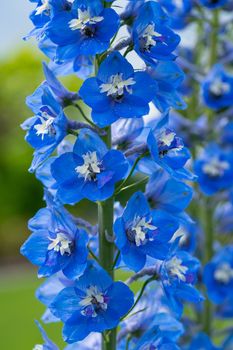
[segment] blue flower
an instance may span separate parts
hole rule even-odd
[[[153,160],[154,161],[173,177],[179,180],[187,179],[193,181],[195,178],[192,173],[191,173],[186,169],[184,167],[186,163],[191,157],[189,150],[185,147],[181,138],[177,136],[175,132],[169,128],[168,123],[168,114],[166,113],[157,123],[149,133],[147,140],[148,147]]]
[[[197,278],[197,272],[200,266],[198,259],[194,258],[188,253],[184,251],[179,250],[172,248],[170,253],[167,257],[165,261],[161,264],[160,271],[160,276],[163,288],[167,296],[168,302],[170,306],[178,317],[180,317],[182,313],[183,308],[182,303],[184,301],[198,303],[203,300],[203,298],[199,291],[193,286],[196,282]]]
[[[179,94],[178,89],[182,83],[184,79],[184,73],[175,62],[160,62],[154,65],[153,69],[149,68],[148,72],[151,76],[156,81],[158,85],[158,89],[154,98],[153,101],[155,105],[159,111],[164,112],[171,107],[175,109],[182,110],[188,106],[186,104]]]
[[[133,27],[134,49],[143,60],[152,65],[158,61],[156,60],[171,60],[175,59],[175,55],[172,53],[176,48],[180,41],[180,37],[173,32],[168,26],[169,25],[169,21],[168,17],[161,7],[159,3],[150,1],[147,1],[140,9],[140,13],[135,22]]]
[[[192,188],[186,184],[171,177],[161,168],[152,174],[147,185],[145,194],[152,208],[155,208],[167,211],[174,214],[180,213],[186,209],[191,201],[192,200],[193,192]]]
[[[44,341],[44,344],[42,345],[37,344],[33,349],[34,350],[59,350],[59,349],[48,337],[46,333],[38,321],[36,321],[36,323],[40,331]]]
[[[67,134],[68,125],[68,121],[60,105],[55,98],[47,84],[48,83],[43,83],[33,94],[27,98],[27,104],[35,114],[34,116],[26,120],[21,126],[27,133],[25,138],[28,143],[35,149],[33,161],[29,170],[30,172],[34,172],[38,166],[42,164],[53,152]]]
[[[112,131],[112,142],[115,147],[116,145],[118,149],[124,150],[128,148],[134,144],[134,139],[138,137],[141,133],[143,129],[144,125],[144,122],[142,118],[130,119],[124,119],[122,118],[113,123],[111,127]]]
[[[210,9],[215,9],[223,6],[230,0],[199,0],[202,5]]]
[[[114,52],[108,56],[100,66],[97,76],[86,80],[80,89],[79,94],[85,103],[92,108],[92,119],[98,126],[103,127],[111,124],[120,118],[126,118],[141,117],[149,113],[149,103],[153,98],[157,90],[157,84],[146,72],[135,72],[131,64],[118,52]]]
[[[198,181],[200,188],[202,192],[208,195],[212,195],[218,191],[226,189],[233,184],[233,159],[232,152],[227,150],[221,149],[216,143],[210,143],[206,147],[194,163],[194,167],[195,173],[198,177]]]
[[[231,296],[233,287],[233,246],[229,245],[220,250],[204,268],[204,282],[206,286],[209,299],[213,302],[217,304],[221,303],[229,297]]]
[[[169,14],[171,21],[171,27],[175,29],[182,29],[187,24],[188,16],[190,13],[192,9],[193,3],[192,5],[192,0],[160,0],[161,5],[166,9]]]
[[[141,192],[136,192],[130,199],[121,217],[116,220],[114,226],[114,230],[116,237],[116,244],[120,251],[124,262],[131,270],[138,271],[144,267],[147,255],[157,259],[165,259],[169,249],[169,245],[168,242],[178,228],[177,222],[165,212],[159,210],[151,212],[145,197]]]
[[[233,95],[233,76],[226,73],[223,66],[217,63],[211,70],[202,83],[202,94],[204,102],[207,106],[213,109],[220,109],[228,107],[232,105]]]
[[[83,1],[75,0],[72,5],[72,10],[68,12],[64,11],[54,16],[47,26],[46,31],[47,37],[53,42],[58,45],[57,52],[57,56],[58,60],[62,56],[63,59],[73,59],[81,55],[85,55],[87,56],[101,53],[109,47],[111,38],[114,36],[119,26],[119,17],[114,10],[109,8],[104,9],[100,0],[81,0]]]
[[[220,349],[213,345],[209,337],[204,333],[199,333],[193,338],[195,339],[192,339],[191,343],[187,348],[187,350],[203,350],[201,349],[210,350],[220,350]]]
[[[64,203],[75,203],[84,198],[86,198],[92,201],[104,200],[110,197],[114,191],[114,186],[116,182],[124,178],[128,169],[128,163],[121,152],[114,150],[108,150],[104,142],[93,131],[86,129],[82,129],[76,142],[73,149],[73,152],[69,152],[62,155],[55,160],[51,167],[53,177],[55,178],[58,187],[57,196]]]
[[[59,293],[50,307],[55,316],[61,319],[64,323],[63,335],[66,342],[71,343],[84,339],[90,332],[102,332],[108,329],[116,328],[120,320],[129,310],[132,306],[134,301],[133,293],[123,282],[113,282],[109,275],[101,268],[94,264],[90,263],[87,268],[83,276],[76,280],[75,287],[65,288]]]
[[[69,278],[77,278],[82,274],[86,267],[88,252],[86,247],[88,239],[86,232],[84,230],[78,229],[71,216],[61,205],[55,203],[49,199],[47,201],[47,207],[40,210],[33,219],[30,220],[29,227],[33,232],[21,248],[21,254],[28,258],[31,262],[39,267],[38,277],[47,277],[61,270]]]

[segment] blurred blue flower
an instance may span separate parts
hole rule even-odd
[[[194,335],[194,339],[192,339],[191,343],[188,347],[187,345],[187,350],[203,350],[201,349],[210,350],[219,350],[221,349],[213,345],[209,337],[209,336],[204,333],[198,333],[195,337]]]
[[[80,96],[86,104],[92,108],[92,119],[98,126],[103,127],[111,124],[123,116],[125,118],[140,117],[149,113],[149,103],[153,98],[157,90],[157,83],[145,72],[135,72],[131,64],[118,52],[114,52],[107,57],[100,66],[97,76],[87,79],[83,84],[79,92]]]
[[[50,307],[55,316],[61,319],[64,323],[63,335],[66,342],[71,343],[84,339],[90,332],[102,332],[108,329],[114,328],[118,325],[120,318],[126,314],[132,306],[134,299],[133,294],[129,288],[122,282],[113,282],[109,275],[100,267],[90,262],[84,274],[84,275],[77,280],[74,287],[66,288],[61,291],[57,296]]]
[[[223,6],[230,0],[199,0],[200,4],[210,9],[215,9]]]
[[[116,244],[120,251],[124,262],[131,270],[138,271],[143,268],[146,262],[146,255],[151,256],[157,259],[165,259],[168,253],[169,247],[168,241],[169,241],[178,227],[176,220],[171,217],[168,213],[158,210],[151,212],[145,196],[140,192],[136,192],[129,200],[122,216],[117,219],[114,224],[114,230],[116,237]]]

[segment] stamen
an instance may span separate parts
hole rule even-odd
[[[48,113],[43,113],[43,117],[39,117],[41,124],[37,124],[33,127],[36,129],[36,135],[39,136],[41,135],[43,141],[45,135],[52,135],[55,133],[55,129],[52,126],[54,121],[54,117],[50,117],[46,114]]]
[[[134,220],[134,222],[131,229],[129,231],[134,234],[134,240],[136,244],[136,246],[139,246],[146,243],[149,240],[153,241],[153,238],[148,238],[148,230],[151,231],[153,231],[157,229],[157,227],[153,225],[150,224],[152,220],[152,218],[150,218],[147,222],[145,218],[136,217]]]
[[[208,163],[204,164],[202,169],[204,173],[212,177],[223,176],[225,171],[226,169],[227,171],[230,167],[229,163],[226,161],[220,161],[217,157],[213,157]]]
[[[157,42],[158,41],[162,42],[163,37],[161,34],[155,31],[155,24],[149,24],[145,29],[142,35],[143,43],[143,47],[145,51],[150,51],[151,47],[152,47],[156,46]],[[166,44],[165,41],[164,44]]]
[[[89,9],[85,10],[78,9],[78,17],[77,19],[73,19],[69,22],[69,26],[71,30],[84,30],[87,25],[95,25],[95,24],[104,20],[104,17],[100,16],[97,16],[91,17]]]
[[[136,83],[133,78],[130,78],[126,80],[123,80],[123,75],[122,73],[118,73],[118,74],[111,76],[109,80],[109,83],[105,83],[101,85],[100,86],[100,92],[103,93],[107,93],[107,96],[121,96],[124,94],[124,90],[131,94],[132,93],[132,89],[130,87]]]
[[[214,276],[215,280],[216,280],[221,283],[228,284],[233,278],[233,268],[231,268],[230,264],[226,263],[222,263],[215,271]]]
[[[221,96],[225,94],[229,93],[231,88],[229,83],[223,82],[220,77],[218,77],[212,82],[209,89],[212,94],[217,96]]]
[[[82,157],[84,161],[84,164],[75,168],[75,171],[80,175],[78,176],[84,177],[85,181],[89,180],[89,181],[97,179],[96,178],[96,174],[99,174],[101,171],[101,167],[100,169],[101,163],[102,162],[98,160],[96,152],[91,152],[84,154]]]
[[[67,238],[64,234],[60,233],[58,233],[55,239],[49,237],[49,239],[51,242],[48,247],[48,250],[53,250],[60,253],[62,256],[66,254],[69,255],[71,254],[71,249],[72,241]]]
[[[188,272],[188,267],[182,265],[182,260],[176,257],[173,257],[173,258],[166,262],[166,267],[170,274],[177,277],[180,280],[184,282],[186,281],[186,275],[185,277],[187,270]]]
[[[80,306],[84,307],[82,311],[81,312],[82,315],[87,316],[96,317],[98,313],[98,311],[106,311],[107,309],[107,304],[106,299],[103,293],[99,290],[97,286],[92,286],[88,288],[86,293],[86,297],[82,299],[79,303]]]
[[[40,15],[44,12],[50,10],[50,7],[49,0],[42,0],[42,5],[41,5],[36,8],[36,12],[35,13],[36,15]]]

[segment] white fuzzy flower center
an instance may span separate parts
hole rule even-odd
[[[42,4],[36,8],[36,12],[34,13],[37,15],[41,15],[42,13],[50,10],[50,7],[49,0],[42,0]]]
[[[107,96],[121,96],[124,94],[124,90],[125,90],[129,93],[133,93],[132,92],[131,86],[135,84],[136,83],[133,78],[128,78],[130,79],[123,80],[123,75],[122,73],[118,73],[118,74],[111,76],[108,83],[104,83],[101,85],[100,86],[100,92],[103,93],[107,93]]]
[[[58,233],[55,239],[49,237],[49,239],[51,242],[48,247],[48,250],[53,250],[57,252],[60,252],[61,255],[67,254],[70,255],[71,253],[71,249],[72,241],[67,238],[64,234],[60,233]]]
[[[91,17],[90,12],[87,8],[87,10],[78,9],[78,17],[77,19],[73,19],[69,22],[69,26],[71,30],[83,30],[89,23],[89,25],[93,25],[99,22],[103,21],[104,17],[100,16],[97,16]]]
[[[143,216],[143,218],[136,217],[134,220],[134,222],[131,229],[134,233],[135,234],[134,238],[136,245],[136,246],[140,246],[144,244],[147,239],[146,234],[147,236],[147,231],[149,230],[153,231],[157,229],[157,227],[151,224],[152,218],[147,221],[146,220]],[[154,239],[150,239],[148,240],[152,240]]]
[[[99,310],[106,311],[107,309],[107,304],[104,297],[103,293],[99,290],[97,286],[92,286],[87,289],[87,290],[85,298],[82,299],[79,303],[80,307],[81,306],[85,308],[80,312],[85,316],[90,315],[88,316],[95,317],[97,316],[97,311]]]
[[[53,125],[54,119],[54,117],[50,117],[47,113],[43,113],[43,117],[39,117],[41,124],[36,124],[34,127],[36,131],[36,135],[41,137],[43,141],[45,135],[52,135],[54,131]]]
[[[88,181],[95,179],[96,174],[99,174],[101,171],[101,167],[100,169],[101,163],[102,162],[98,160],[96,152],[89,152],[85,154],[82,157],[84,161],[84,164],[75,168],[75,170],[79,175],[80,177],[84,177],[85,181],[90,180]]]
[[[170,241],[171,243],[175,241],[178,237],[179,239],[179,244],[182,245],[186,243],[188,236],[187,232],[186,231],[183,227],[179,227],[179,228],[174,234]]]
[[[215,270],[214,275],[215,280],[222,283],[227,284],[233,279],[233,268],[229,265],[231,264],[225,263],[223,263]]]
[[[214,94],[215,95],[220,96],[224,94],[229,92],[231,88],[229,83],[223,82],[219,77],[215,79],[210,86],[210,92]]]
[[[39,344],[35,345],[36,346],[32,349],[35,350],[43,350],[43,345],[40,345]]]
[[[186,281],[186,279],[185,275],[189,268],[183,265],[182,264],[182,260],[176,257],[173,257],[173,258],[166,262],[166,267],[170,274],[177,277],[180,280],[184,282]]]
[[[153,47],[155,46],[157,42],[155,38],[161,38],[161,34],[155,31],[155,24],[149,24],[145,29],[143,32],[142,37],[144,40],[144,48],[146,51],[150,51],[151,47]]]
[[[226,161],[220,161],[217,157],[213,157],[208,163],[204,164],[202,169],[204,173],[210,176],[214,177],[218,176],[222,176],[224,174],[225,170],[228,170],[230,166],[228,162]]]
[[[165,146],[170,147],[172,143],[173,142],[176,135],[174,132],[169,132],[169,133],[164,130],[160,135],[159,138],[160,143],[161,143]]]

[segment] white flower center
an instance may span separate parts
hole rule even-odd
[[[145,29],[143,32],[142,37],[143,38],[145,42],[144,45],[144,49],[148,51],[150,50],[150,48],[155,46],[157,42],[156,41],[154,38],[161,38],[161,34],[155,31],[155,24],[149,24]]]
[[[210,92],[214,94],[215,95],[220,96],[224,94],[229,92],[231,88],[229,83],[223,82],[219,77],[215,79],[210,86]]]
[[[150,224],[152,220],[152,218],[147,221],[146,220],[143,216],[143,218],[136,217],[134,220],[134,221],[133,225],[131,229],[135,234],[134,241],[135,239],[136,246],[144,245],[143,244],[147,240],[146,236],[147,232],[147,230],[149,230],[153,231],[157,229],[157,227],[153,225]],[[149,238],[149,240],[154,240],[151,238]]]
[[[41,124],[37,124],[33,127],[36,129],[36,134],[37,136],[41,136],[42,140],[44,139],[44,136],[49,134],[52,135],[54,131],[54,129],[52,126],[54,121],[54,117],[50,117],[47,113],[43,113],[43,117],[39,117]]]
[[[97,157],[97,153],[95,152],[88,152],[82,156],[84,161],[84,164],[75,168],[75,170],[79,175],[80,177],[84,177],[85,181],[88,180],[90,181],[91,180],[95,179],[96,174],[99,174],[101,171],[100,167],[101,163],[98,159]]]
[[[48,250],[53,250],[57,252],[60,252],[61,255],[67,254],[70,255],[71,253],[71,247],[72,241],[67,238],[64,234],[60,233],[58,233],[55,239],[49,237],[49,239],[51,242],[48,247]]]
[[[184,229],[183,227],[179,227],[179,228],[174,234],[170,241],[171,243],[175,241],[178,238],[180,238],[179,243],[181,245],[185,244],[187,240],[187,233]]]
[[[224,161],[220,161],[217,157],[213,157],[208,163],[204,164],[202,169],[204,173],[208,175],[213,177],[217,176],[221,176],[223,175],[225,170],[228,170],[230,166],[228,162]]]
[[[159,139],[159,141],[164,145],[168,147],[171,146],[172,142],[173,142],[176,135],[174,132],[168,132],[168,134],[165,130],[160,134]]]
[[[43,345],[40,345],[39,344],[35,345],[36,346],[32,349],[35,350],[43,350]]]
[[[172,0],[173,3],[175,7],[181,10],[183,9],[183,0]]]
[[[104,17],[100,16],[97,16],[91,17],[90,12],[87,8],[87,10],[78,9],[78,17],[77,19],[73,19],[69,22],[69,26],[71,30],[83,30],[89,23],[89,25],[93,25],[99,22],[103,21]]]
[[[106,311],[107,309],[107,304],[104,297],[103,293],[99,290],[97,286],[92,286],[87,289],[87,290],[85,298],[82,299],[79,303],[80,307],[81,306],[85,308],[80,312],[85,316],[90,315],[88,316],[95,317],[97,316],[97,311],[99,310]]]
[[[36,8],[36,12],[35,13],[36,15],[40,15],[44,12],[50,10],[50,7],[49,0],[42,0],[42,4]]]
[[[227,284],[233,279],[233,268],[231,268],[230,264],[226,263],[223,263],[215,270],[214,275],[215,280],[222,283]]]
[[[174,276],[178,277],[178,279],[184,282],[186,281],[186,279],[185,275],[189,268],[183,265],[182,264],[182,260],[176,257],[173,257],[173,258],[166,262],[166,267],[170,274]]]
[[[130,78],[126,80],[123,80],[123,75],[122,73],[118,73],[118,74],[111,76],[108,83],[104,83],[101,85],[100,86],[100,92],[103,93],[107,93],[107,96],[114,96],[114,95],[118,96],[122,96],[124,93],[124,88],[128,93],[132,93],[132,91],[131,86],[135,84],[136,83],[133,78]]]

